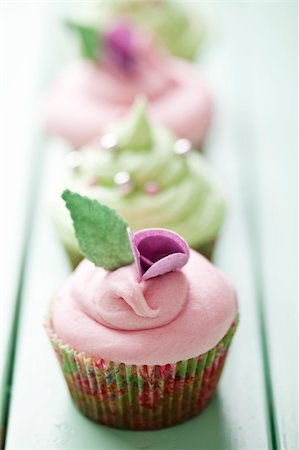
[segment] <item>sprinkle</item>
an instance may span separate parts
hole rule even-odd
[[[151,182],[147,182],[144,186],[144,192],[150,195],[155,195],[159,193],[160,192],[160,188],[159,184],[153,181],[149,181]]]
[[[122,194],[125,195],[129,194],[133,189],[133,184],[129,173],[122,171],[124,172],[119,172],[115,174],[114,178],[114,182],[119,188]]]
[[[78,151],[70,151],[66,156],[66,162],[69,167],[73,169],[76,168],[77,168],[81,165],[82,161],[82,156],[80,152]]]
[[[117,138],[114,134],[110,133],[107,133],[101,137],[100,143],[102,148],[105,150],[115,150],[117,147],[118,143]]]
[[[93,176],[89,178],[88,181],[88,185],[92,187],[97,185],[98,184],[98,180],[96,176]]]
[[[192,149],[192,145],[190,141],[188,139],[184,139],[184,138],[176,141],[174,145],[174,149],[175,153],[179,155],[184,156],[189,153]]]

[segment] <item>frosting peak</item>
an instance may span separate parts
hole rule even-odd
[[[139,151],[146,150],[151,148],[153,143],[153,139],[150,124],[146,112],[146,98],[139,96],[135,101],[133,106],[125,122],[119,129],[119,137],[121,142],[128,148],[134,151]]]
[[[105,297],[110,296],[116,300],[124,300],[133,310],[138,316],[143,317],[153,318],[157,317],[159,313],[159,309],[151,309],[146,300],[142,289],[140,285],[136,285],[136,283],[124,281],[123,283],[118,283],[117,285],[111,284],[105,292]]]
[[[97,322],[110,328],[125,330],[138,330],[156,328],[171,322],[183,309],[187,298],[188,284],[186,277],[182,272],[171,272],[162,276],[138,283],[134,265],[119,268],[113,272],[108,272],[85,260],[78,268],[75,273],[74,283],[71,294],[77,304],[87,312],[89,316]],[[81,289],[82,284],[86,286],[87,282],[89,286],[87,291]],[[88,273],[88,282],[85,278]]]

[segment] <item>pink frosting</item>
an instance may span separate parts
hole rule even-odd
[[[46,124],[49,131],[59,135],[71,142],[76,147],[80,147],[104,132],[109,124],[125,114],[138,94],[144,94],[150,102],[150,114],[155,121],[169,127],[177,136],[190,139],[197,146],[202,140],[209,124],[211,111],[211,103],[206,89],[198,71],[191,63],[171,57],[155,48],[151,41],[139,39],[138,60],[137,70],[132,75],[127,75],[108,62],[103,62],[99,65],[83,60],[76,63],[65,70],[48,95],[45,106]]]
[[[60,338],[78,351],[82,351],[91,356],[128,364],[146,364],[151,365],[173,363],[194,357],[213,348],[227,332],[237,313],[237,298],[234,288],[224,275],[202,256],[192,250],[189,261],[182,270],[173,272],[138,283],[136,277],[136,271],[134,265],[123,267],[111,273],[97,267],[85,259],[65,283],[54,299],[52,314],[52,327]]]

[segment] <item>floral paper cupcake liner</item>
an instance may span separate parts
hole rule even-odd
[[[89,356],[72,348],[61,340],[52,329],[50,320],[46,324],[47,332],[61,367],[73,401],[84,415],[96,422],[117,428],[122,428],[136,430],[152,430],[174,425],[184,421],[196,415],[209,403],[215,392],[225,361],[229,347],[237,326],[237,317],[226,334],[216,346],[207,352],[196,357],[173,364],[151,366],[147,365],[128,365]]]

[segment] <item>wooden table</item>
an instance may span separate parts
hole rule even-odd
[[[1,83],[4,95],[1,131],[1,174],[1,243],[5,256],[1,262],[1,365],[1,430],[7,450],[142,449],[298,449],[297,422],[297,349],[296,345],[297,285],[296,165],[297,160],[296,107],[297,87],[296,2],[273,2],[247,3],[217,2],[202,6],[211,24],[211,39],[201,57],[201,63],[215,96],[215,121],[207,143],[207,156],[222,174],[230,205],[227,219],[214,261],[229,274],[237,286],[240,300],[241,320],[217,395],[207,409],[198,417],[182,425],[156,432],[134,432],[115,430],[96,425],[80,415],[71,402],[55,359],[42,327],[49,300],[70,269],[51,226],[47,206],[49,191],[59,176],[57,170],[63,159],[61,145],[41,135],[38,117],[38,98],[64,52],[59,41],[59,21],[69,4],[53,4],[2,4],[0,17]]]

